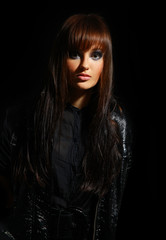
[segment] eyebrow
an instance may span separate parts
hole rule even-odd
[[[99,48],[95,48],[91,50],[94,51],[98,51],[102,52],[103,51]]]
[[[100,48],[95,47],[91,49],[91,51],[95,51],[102,52],[103,54],[103,50]]]
[[[97,47],[91,48],[89,50],[83,51],[79,49],[76,49],[74,51],[71,51],[71,52],[78,52],[78,53],[82,54],[87,51],[95,52],[96,51],[96,52],[101,52],[103,54],[105,53],[102,51],[102,49],[98,48]],[[70,52],[70,51],[69,52]]]

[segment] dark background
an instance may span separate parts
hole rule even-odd
[[[149,13],[148,9],[142,1],[115,1],[98,1],[94,2],[86,1],[65,3],[64,1],[60,3],[56,2],[42,1],[40,3],[27,1],[23,1],[20,3],[12,2],[7,2],[1,5],[1,17],[0,21],[1,41],[1,69],[0,92],[0,109],[2,117],[6,108],[11,105],[24,99],[36,91],[37,87],[41,85],[41,81],[43,72],[46,67],[53,39],[59,27],[68,16],[77,13],[98,13],[104,17],[110,28],[113,43],[114,65],[115,94],[118,98],[125,106],[129,114],[132,124],[134,138],[133,145],[133,164],[130,172],[124,197],[119,221],[118,232],[118,239],[149,239],[154,235],[155,223],[157,190],[156,139],[156,130],[154,117],[155,113],[155,95],[153,92],[153,85],[149,72],[150,68],[148,64],[152,60],[149,56],[149,42],[151,38],[150,26],[152,17]]]

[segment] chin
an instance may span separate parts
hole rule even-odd
[[[86,83],[80,83],[76,85],[75,88],[82,90],[88,90],[93,88],[96,84],[86,84],[88,83],[84,84]]]

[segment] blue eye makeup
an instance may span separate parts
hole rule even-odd
[[[96,61],[102,58],[103,56],[103,54],[101,50],[99,49],[95,50],[91,50],[93,51],[90,53],[90,58],[94,60],[95,61]],[[69,58],[74,60],[79,59],[82,57],[83,57],[83,53],[81,53],[78,51],[70,51],[68,54],[68,56]]]
[[[69,58],[74,59],[79,59],[80,57],[80,53],[77,51],[72,51],[68,53]]]
[[[92,50],[91,57],[92,59],[97,61],[98,60],[102,58],[103,56],[103,54],[101,50],[94,50],[93,52]]]

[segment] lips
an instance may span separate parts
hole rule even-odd
[[[90,79],[92,77],[89,75],[84,73],[80,73],[76,75],[77,77],[78,78],[83,81],[86,81]]]

